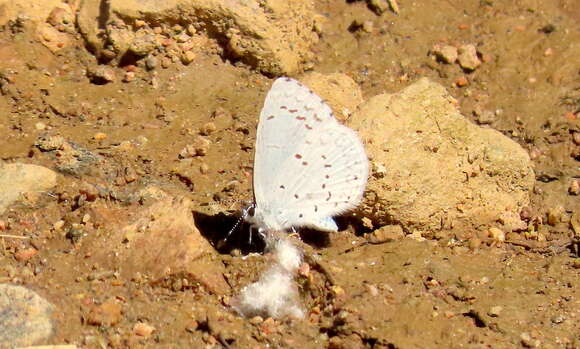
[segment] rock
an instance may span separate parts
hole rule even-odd
[[[113,297],[102,304],[93,306],[90,310],[88,315],[86,321],[89,325],[100,326],[113,326],[121,321],[122,317],[122,307]]]
[[[458,112],[455,101],[441,86],[426,79],[422,79],[399,93],[378,95],[363,104],[350,120],[350,126],[358,131],[365,144],[372,170],[360,213],[372,220],[375,226],[400,224],[406,232],[445,229],[477,229],[484,225],[492,226],[505,211],[519,213],[522,208],[529,205],[531,192],[535,179],[530,159],[526,151],[517,144],[497,131],[472,124]]]
[[[459,47],[458,52],[458,61],[460,66],[465,70],[472,71],[478,68],[482,64],[477,54],[477,50],[473,44],[463,45],[463,46]]]
[[[4,26],[10,21],[14,21],[20,16],[24,16],[30,20],[38,23],[45,22],[55,7],[63,7],[63,2],[60,0],[48,0],[44,1],[28,0],[19,0],[17,1],[3,1],[0,5],[1,9],[0,14],[0,26]]]
[[[318,41],[318,35],[314,30],[314,8],[312,2],[308,0],[284,1],[280,0],[270,1],[264,4],[253,1],[206,0],[195,1],[185,0],[176,0],[164,2],[132,0],[110,0],[105,8],[97,1],[82,1],[78,13],[78,26],[89,47],[101,58],[112,52],[117,63],[123,58],[128,50],[136,51],[140,56],[152,51],[148,45],[134,45],[133,41],[137,39],[134,31],[146,32],[146,24],[157,27],[163,24],[180,23],[193,35],[205,34],[223,44],[225,51],[231,58],[242,61],[263,72],[275,75],[289,74],[301,71],[315,57],[309,48]],[[108,19],[103,31],[102,17]],[[138,20],[141,26],[133,26]],[[161,34],[151,30],[151,34]],[[155,44],[161,47],[160,43]]]
[[[346,120],[357,108],[363,102],[362,91],[356,82],[347,75],[339,73],[329,74],[322,74],[314,72],[305,75],[301,82],[307,86],[328,103],[337,118],[342,121]]]
[[[217,294],[221,294],[230,288],[223,277],[224,267],[215,257],[215,250],[200,233],[196,226],[192,213],[192,203],[186,198],[176,198],[166,195],[160,197],[157,201],[133,214],[134,219],[128,224],[123,217],[127,216],[126,212],[103,211],[97,212],[93,215],[95,220],[107,220],[109,225],[119,225],[117,229],[111,230],[116,232],[107,240],[107,247],[102,249],[100,258],[116,260],[114,265],[121,265],[120,276],[130,280],[137,273],[150,276],[150,280],[162,285],[172,286],[173,281],[179,281],[185,287],[189,285],[201,285],[211,292]]]
[[[98,65],[100,66],[90,67],[87,71],[87,77],[95,84],[100,85],[115,81],[116,79],[115,71],[111,67]]]
[[[25,248],[27,249],[22,249],[17,252],[16,252],[14,256],[17,261],[21,262],[25,262],[29,260],[35,256],[38,252],[35,248]]]
[[[449,45],[441,45],[437,44],[431,49],[431,53],[434,54],[437,59],[443,62],[448,64],[452,64],[456,62],[458,57],[458,51],[456,47]]]
[[[156,328],[152,326],[145,323],[139,322],[134,325],[133,329],[133,333],[138,336],[147,338],[148,337],[152,334],[155,329]]]
[[[50,319],[52,308],[51,304],[34,292],[24,287],[20,286],[4,284],[0,284],[0,347],[12,348],[19,346],[28,346],[36,344],[49,338],[53,332],[53,326]]]
[[[40,166],[28,164],[15,163],[13,164],[0,164],[0,215],[4,212],[9,205],[21,199],[23,194],[28,193],[38,193],[46,191],[54,187],[57,182],[57,174],[53,171],[47,168]]]
[[[61,136],[53,136],[42,134],[36,140],[35,145],[39,150],[50,152],[54,155],[57,170],[63,173],[78,176],[90,173],[97,172],[102,169],[105,160],[99,155],[95,154],[76,144],[66,140]]]

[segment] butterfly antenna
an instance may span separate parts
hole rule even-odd
[[[253,204],[248,207],[243,209],[242,210],[242,215],[237,221],[234,225],[229,231],[223,240],[225,242],[226,242],[232,233],[238,228],[241,223],[241,222],[245,220],[249,214],[250,210],[255,207],[255,204]]]

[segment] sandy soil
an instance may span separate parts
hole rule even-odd
[[[230,306],[233,298],[268,266],[270,257],[262,255],[263,243],[248,244],[247,227],[240,228],[225,244],[222,239],[235,223],[243,200],[252,200],[251,176],[257,117],[272,79],[252,67],[251,62],[232,58],[214,36],[200,43],[194,56],[158,62],[98,60],[76,28],[62,28],[67,43],[58,49],[40,38],[32,20],[10,20],[0,33],[0,162],[42,165],[59,173],[58,185],[48,192],[32,193],[0,215],[0,282],[27,286],[51,303],[52,336],[34,344],[73,344],[85,348],[264,348],[268,347],[309,348],[580,348],[579,238],[580,234],[579,168],[580,152],[580,11],[574,1],[461,1],[439,0],[424,3],[400,1],[398,15],[388,8],[380,16],[370,1],[316,1],[314,10],[324,18],[319,41],[312,46],[312,72],[346,74],[360,85],[365,99],[383,92],[396,93],[423,76],[441,84],[457,99],[462,114],[474,123],[494,128],[521,145],[531,156],[536,177],[530,205],[519,214],[530,229],[489,237],[488,230],[431,232],[426,240],[395,233],[382,240],[360,222],[346,220],[337,234],[303,233],[304,247],[318,259],[298,280],[306,319],[241,318]],[[476,45],[482,64],[472,71],[436,60],[430,52],[435,44]],[[162,233],[147,240],[138,234],[145,226]],[[184,228],[199,235],[180,236]]]

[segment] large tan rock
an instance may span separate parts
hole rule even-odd
[[[22,286],[6,284],[0,284],[0,348],[10,348],[33,345],[46,340],[53,334],[53,325],[51,321],[51,314],[53,307],[50,303],[36,293]]]
[[[363,101],[362,92],[360,87],[352,78],[345,74],[340,73],[324,74],[316,72],[312,72],[305,75],[300,81],[307,86],[328,103],[332,109],[336,118],[342,121],[348,119],[351,115]]]
[[[0,27],[6,24],[10,21],[14,21],[20,16],[38,23],[43,22],[47,19],[52,10],[56,7],[63,7],[63,0],[45,0],[41,1],[33,0],[0,0]]]
[[[466,120],[459,112],[455,101],[443,87],[426,79],[422,79],[399,93],[378,95],[363,104],[351,120],[350,126],[357,130],[365,143],[372,169],[362,208],[363,214],[372,220],[375,225],[400,224],[407,232],[446,229],[475,229],[491,225],[506,216],[519,218],[520,209],[529,204],[529,195],[535,180],[531,162],[526,151],[515,142],[493,129],[479,127]]]
[[[53,171],[47,168],[40,166],[28,164],[15,163],[13,164],[0,164],[0,215],[12,204],[22,198],[23,195],[27,193],[34,195],[48,190],[54,187],[57,182],[57,174]]]
[[[147,277],[152,281],[158,283],[165,283],[170,286],[175,280],[183,286],[184,280],[190,286],[201,285],[212,293],[223,293],[229,288],[223,276],[223,266],[215,257],[216,251],[200,233],[195,224],[192,212],[192,204],[189,199],[172,197],[168,195],[164,195],[151,205],[138,210],[128,222],[121,221],[120,227],[113,232],[111,236],[107,238],[107,249],[103,249],[101,258],[115,260],[112,264],[121,266],[120,273],[123,278],[130,279],[139,274]],[[107,220],[109,224],[117,225],[118,218],[128,211],[101,211],[96,214],[102,219]]]
[[[300,0],[290,1],[282,0],[256,1],[226,0],[169,0],[165,1],[147,0],[110,0],[104,8],[99,0],[84,0],[80,7],[77,20],[82,34],[97,54],[107,51],[107,55],[123,56],[125,52],[135,46],[135,41],[143,39],[147,29],[142,24],[138,29],[135,24],[138,20],[150,27],[164,26],[171,27],[176,23],[186,27],[191,24],[195,29],[217,40],[225,48],[227,57],[241,60],[261,71],[276,75],[287,74],[302,70],[305,64],[311,61],[313,56],[309,47],[319,39],[314,30],[315,15],[311,0]]]

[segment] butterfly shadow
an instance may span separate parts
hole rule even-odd
[[[239,214],[228,214],[221,212],[215,215],[210,215],[200,212],[194,211],[193,213],[195,224],[202,236],[206,238],[219,253],[226,254],[230,254],[235,250],[239,250],[243,255],[255,252],[263,252],[265,247],[265,243],[254,228],[253,233],[249,224],[240,219]]]

